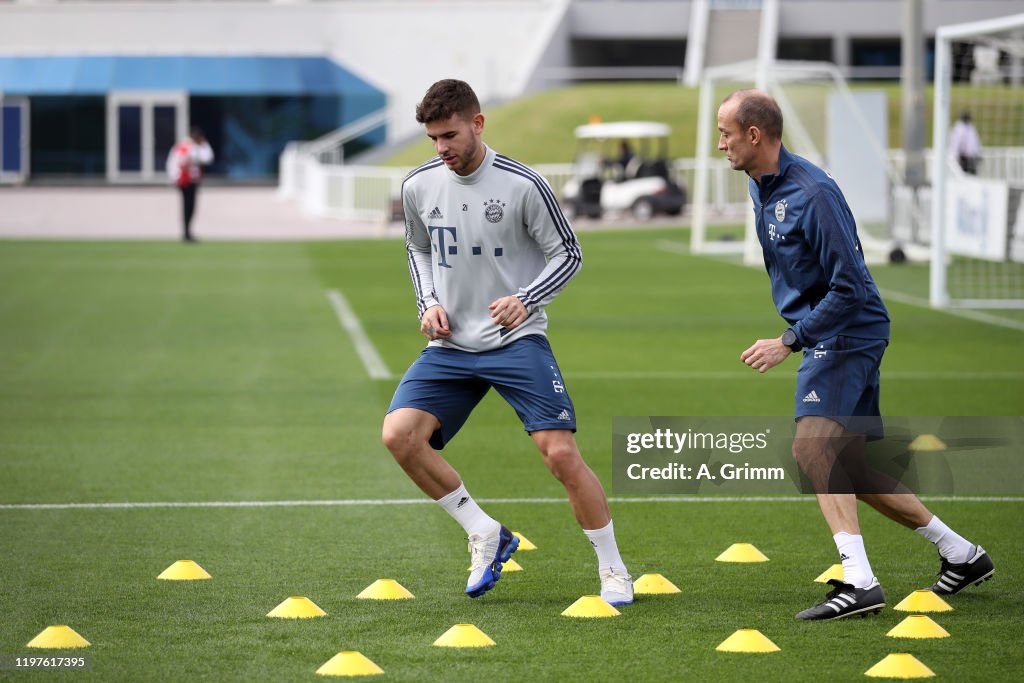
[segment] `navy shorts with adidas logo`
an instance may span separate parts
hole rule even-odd
[[[551,429],[577,429],[574,408],[547,339],[541,335],[527,335],[499,349],[482,352],[471,352],[435,346],[426,347],[401,380],[388,409],[389,413],[399,408],[414,408],[433,414],[442,425],[432,436],[429,443],[438,451],[455,436],[475,407],[492,386],[515,410],[527,432]]]
[[[865,339],[842,336],[822,340],[815,347],[803,349],[804,356],[797,374],[797,383],[795,399],[795,415],[797,419],[804,416],[820,416],[832,419],[849,428],[849,417],[880,417],[880,364],[888,342],[883,339]]]

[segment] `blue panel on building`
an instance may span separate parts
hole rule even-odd
[[[86,175],[103,173],[106,135],[104,115],[108,93],[117,92],[124,96],[114,119],[122,170],[142,170],[141,145],[154,144],[144,137],[143,109],[148,106],[131,98],[131,92],[176,91],[187,96],[190,123],[203,127],[217,155],[209,174],[229,178],[268,178],[277,173],[277,160],[288,141],[313,139],[387,106],[386,94],[327,58],[314,56],[82,56],[22,57],[0,56],[0,92],[12,96],[26,96],[32,99],[32,167],[35,175]],[[356,153],[385,141],[387,128],[383,125],[346,145],[346,154]],[[8,149],[0,163],[14,165]]]
[[[354,96],[365,95],[384,97],[382,92],[329,59],[322,57],[208,56],[101,56],[11,57],[0,57],[0,90],[10,95],[102,95],[115,90],[180,90],[196,95],[344,95]]]

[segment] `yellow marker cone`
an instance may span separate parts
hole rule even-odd
[[[908,448],[912,451],[941,451],[946,449],[946,445],[937,436],[930,434],[922,434],[913,439]]]
[[[383,674],[384,670],[368,658],[357,651],[344,651],[337,654],[325,663],[315,672],[320,675],[339,676],[362,676]]]
[[[46,628],[28,643],[27,647],[52,649],[63,648],[78,648],[87,647],[92,644],[67,625],[54,625]]]
[[[894,607],[894,610],[912,612],[940,612],[951,611],[955,609],[938,595],[928,589],[921,589],[913,592]]]
[[[910,654],[903,653],[890,654],[866,671],[865,675],[872,677],[889,678],[916,678],[932,677],[936,676],[929,668]]]
[[[533,543],[520,533],[515,530],[512,534],[520,539],[520,543],[517,549],[520,551],[527,551],[536,550],[537,548]]]
[[[925,615],[910,615],[887,633],[887,636],[902,638],[943,638],[951,636],[945,629],[929,617]]]
[[[842,581],[844,578],[844,573],[842,564],[833,564],[816,578],[814,580],[815,582],[826,583],[831,579],[836,579]]]
[[[681,592],[679,588],[661,574],[655,573],[641,575],[634,583],[634,592],[637,594],[668,594]]]
[[[212,579],[211,575],[205,571],[202,567],[192,560],[178,560],[162,572],[157,578],[164,580],[193,580]]]
[[[364,599],[390,600],[401,599],[410,599],[415,597],[411,592],[394,579],[378,579],[373,583],[357,595],[357,598]]]
[[[716,647],[716,651],[731,652],[767,653],[780,651],[782,649],[756,629],[739,629]]]
[[[496,643],[489,636],[472,624],[456,624],[434,641],[432,645],[440,647],[450,647],[461,648],[494,646]]]
[[[735,543],[717,557],[715,561],[726,562],[737,562],[741,563],[762,562],[769,561],[769,558],[762,553],[754,545],[747,543]]]
[[[309,618],[326,616],[327,613],[308,598],[299,596],[288,597],[270,612],[265,616],[279,618]]]
[[[595,595],[588,595],[580,598],[561,613],[563,616],[581,618],[599,618],[619,616],[621,613],[614,607],[600,597]]]

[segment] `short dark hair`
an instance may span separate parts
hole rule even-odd
[[[776,101],[768,94],[756,89],[737,90],[726,97],[723,103],[735,98],[739,98],[739,104],[736,111],[736,120],[741,129],[745,131],[751,127],[757,127],[768,139],[781,140],[783,131],[783,115]]]
[[[416,122],[423,123],[445,120],[455,115],[460,115],[465,118],[470,119],[481,111],[479,100],[471,87],[464,81],[453,79],[444,79],[433,84],[426,93],[423,99],[416,107]]]

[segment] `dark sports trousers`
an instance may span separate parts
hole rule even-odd
[[[186,239],[191,239],[191,232],[190,228],[195,209],[198,184],[187,184],[189,185],[179,186],[182,195],[183,205],[183,237]]]

